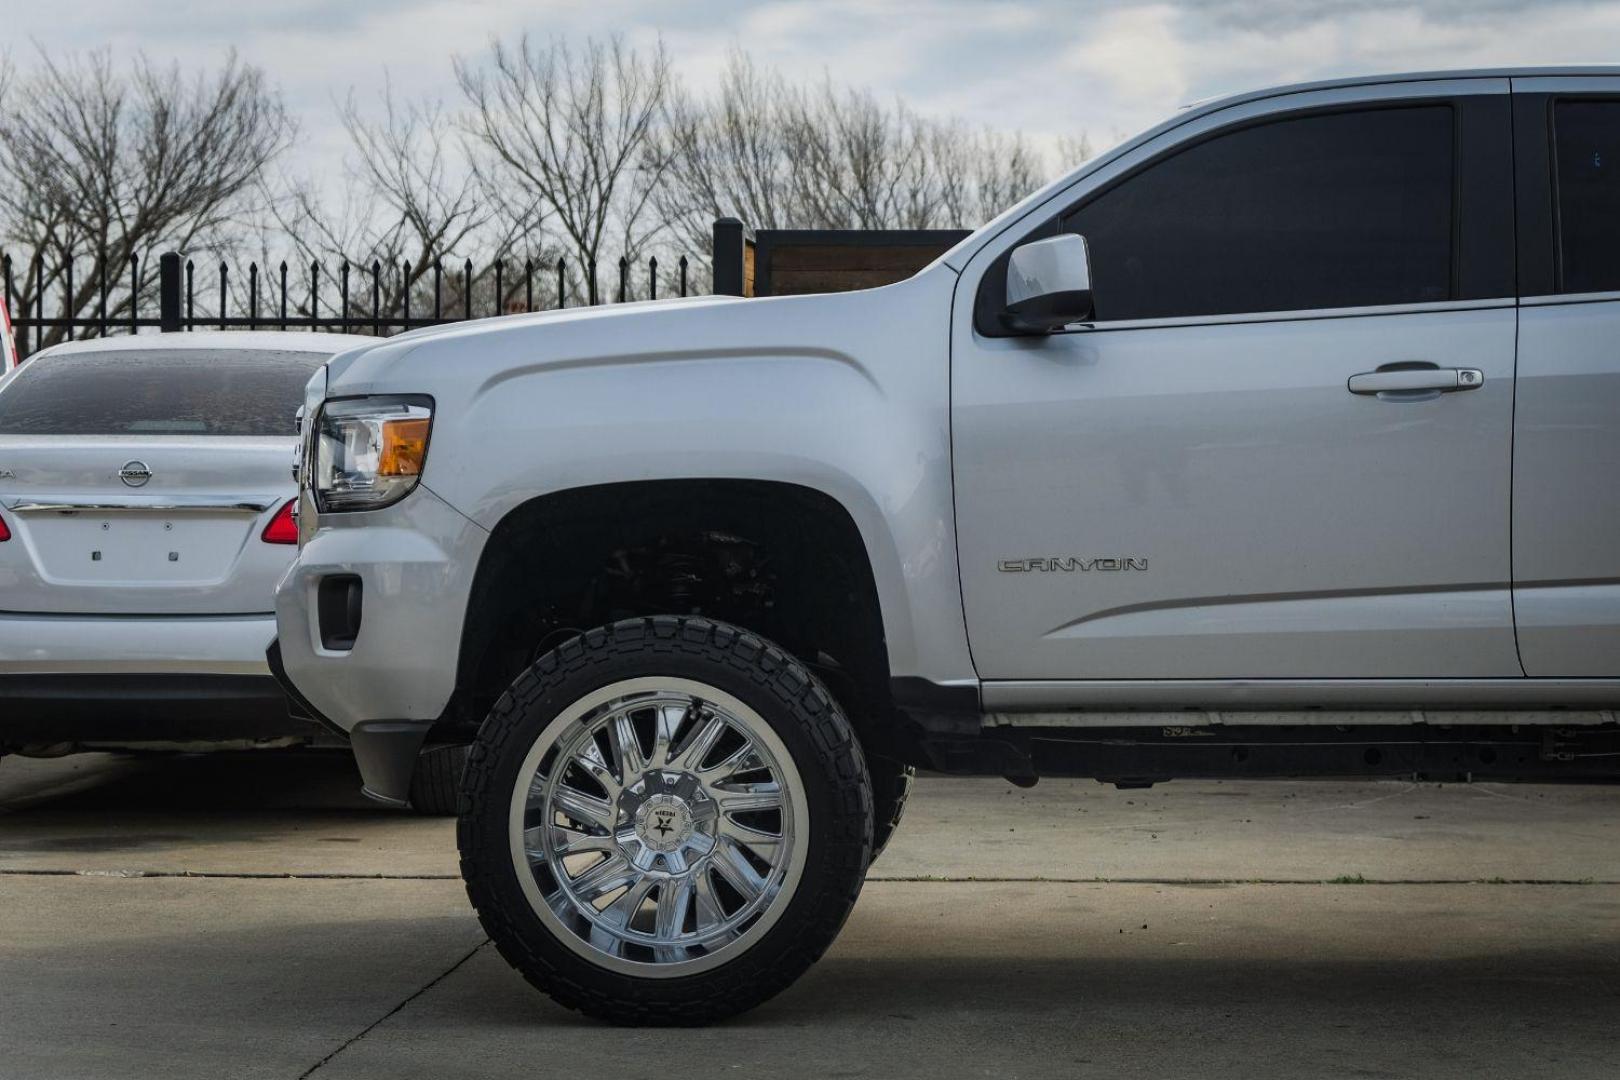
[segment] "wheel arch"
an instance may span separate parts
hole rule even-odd
[[[874,500],[855,485],[841,490],[790,481],[743,478],[690,477],[580,485],[537,495],[511,507],[496,524],[480,555],[464,617],[454,698],[446,716],[469,726],[479,721],[495,693],[535,656],[577,632],[629,615],[702,614],[730,621],[770,638],[816,669],[848,706],[853,692],[868,702],[856,724],[865,741],[882,741],[889,711],[888,684],[899,634],[902,654],[909,645],[911,625],[898,549]],[[739,592],[699,595],[690,609],[680,611],[681,589],[668,596],[671,573],[708,580],[721,575],[711,567],[645,571],[645,552],[658,552],[676,562],[732,541],[743,541],[768,561],[767,567],[742,567],[740,572],[769,576],[772,590],[763,609],[749,607],[746,581]],[[625,580],[603,581],[639,572],[645,577],[623,595],[608,595]],[[838,685],[843,670],[857,686]]]

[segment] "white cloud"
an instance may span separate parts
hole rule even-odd
[[[796,79],[831,78],[906,99],[921,110],[996,128],[1025,130],[1043,141],[1085,130],[1099,143],[1150,125],[1187,100],[1268,84],[1365,71],[1576,62],[1620,40],[1620,0],[1550,3],[1527,0],[1363,0],[1353,5],[1325,0],[698,0],[675,4],[624,0],[353,0],[279,0],[272,5],[196,0],[75,0],[71,19],[57,6],[37,4],[6,15],[15,58],[27,62],[29,37],[55,51],[108,46],[192,65],[215,64],[231,47],[269,72],[301,119],[305,135],[295,166],[317,172],[334,168],[346,146],[330,102],[353,88],[364,97],[380,89],[386,69],[400,90],[455,100],[452,55],[480,55],[492,36],[623,33],[637,46],[663,39],[684,79],[699,88],[711,84],[733,46]]]
[[[1153,4],[1108,14],[1099,19],[1085,39],[1066,52],[1065,61],[1075,73],[1100,79],[1106,91],[1119,100],[1163,104],[1184,100],[1189,88],[1189,48],[1178,28],[1180,10],[1168,4]]]

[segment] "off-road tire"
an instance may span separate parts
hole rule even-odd
[[[410,784],[409,799],[412,811],[424,816],[454,816],[458,813],[462,777],[470,748],[463,745],[427,747],[419,754]]]
[[[874,811],[873,863],[882,854],[898,827],[916,775],[915,768],[885,757],[870,756],[868,760],[872,780]]]
[[[761,1004],[797,980],[830,946],[856,901],[871,854],[873,808],[871,784],[862,750],[845,716],[817,677],[783,650],[741,628],[696,617],[659,616],[623,621],[576,636],[534,662],[496,703],[473,744],[463,782],[458,841],[468,895],[485,929],[504,958],[531,983],[563,1005],[615,1024],[699,1026],[724,1019]],[[519,772],[535,741],[556,716],[589,693],[623,680],[649,676],[673,677],[703,682],[738,698],[759,714],[785,745],[804,786],[810,820],[806,860],[794,891],[771,928],[732,960],[693,975],[655,978],[622,974],[592,962],[559,939],[535,913],[521,886],[510,848],[509,813]]]

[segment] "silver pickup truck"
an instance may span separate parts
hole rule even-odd
[[[277,592],[279,639],[269,659],[309,712],[350,736],[370,793],[397,803],[423,745],[469,743],[458,840],[471,899],[502,954],[559,1002],[620,1023],[702,1023],[747,1009],[792,983],[832,942],[898,818],[914,767],[1008,777],[1081,776],[1136,786],[1177,777],[1361,774],[1560,779],[1620,774],[1620,304],[1620,68],[1468,72],[1342,80],[1251,93],[1191,107],[1021,202],[905,282],[864,292],[764,299],[705,298],[560,311],[412,333],[338,355],[309,383],[299,460],[301,552]]]

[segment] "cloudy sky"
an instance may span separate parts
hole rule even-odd
[[[13,57],[26,63],[32,41],[54,51],[109,47],[192,64],[216,62],[230,47],[267,70],[301,118],[300,164],[317,164],[346,152],[331,103],[352,89],[363,96],[378,91],[387,72],[398,87],[453,99],[452,55],[478,56],[493,36],[623,34],[635,44],[663,40],[688,85],[709,85],[734,46],[793,77],[831,77],[905,99],[921,111],[1029,133],[1044,142],[1084,131],[1100,146],[1148,125],[1186,101],[1250,87],[1335,74],[1492,65],[1569,63],[1620,59],[1620,0],[1358,0],[1352,4],[1325,0],[1007,0],[677,0],[673,2],[522,0],[72,0],[56,4],[12,2],[2,21]]]

